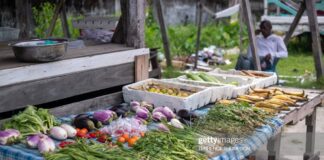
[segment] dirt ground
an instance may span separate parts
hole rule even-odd
[[[288,125],[283,128],[283,134],[281,139],[280,152],[280,160],[303,160],[303,154],[305,150],[306,129],[305,120],[303,120],[294,125]],[[320,159],[324,159],[324,107],[323,106],[317,108],[316,126],[316,134],[315,153],[320,150],[321,157],[320,155]],[[266,145],[256,152],[256,156],[257,160],[266,160],[267,158],[267,154]]]

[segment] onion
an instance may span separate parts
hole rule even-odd
[[[0,131],[0,143],[1,145],[10,144],[16,140],[20,135],[20,132],[18,130],[12,129],[7,129],[3,131]]]
[[[147,120],[148,119],[150,115],[148,114],[150,114],[149,111],[145,110],[142,106],[141,108],[138,108],[136,112],[136,116],[137,116],[145,120]]]
[[[27,146],[31,148],[37,148],[40,138],[40,135],[38,134],[34,134],[36,135],[31,135],[26,138]]]
[[[152,119],[156,121],[161,121],[165,120],[166,122],[167,119],[165,115],[163,113],[159,112],[153,112]]]
[[[70,138],[76,137],[75,136],[77,132],[76,129],[71,126],[72,125],[65,124],[61,124],[60,127],[64,129],[67,133],[67,136]]]
[[[51,128],[50,133],[50,135],[54,138],[58,140],[65,140],[67,137],[67,131],[60,127],[54,126],[56,127]]]
[[[182,129],[184,128],[182,124],[178,119],[174,118],[172,120],[171,118],[170,125],[172,125],[174,127]]]
[[[171,121],[171,119],[176,117],[176,116],[172,110],[168,107],[164,106],[162,112],[167,118],[169,122],[170,119]]]
[[[47,136],[43,135],[45,136],[41,135],[37,146],[40,153],[53,152],[55,149],[55,144],[53,140]]]

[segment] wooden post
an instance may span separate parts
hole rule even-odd
[[[46,34],[45,38],[49,38],[47,37],[51,36],[52,33],[55,27],[56,21],[58,17],[62,7],[64,5],[65,1],[66,0],[61,0],[59,4],[57,5],[56,5],[53,18],[52,19],[49,27],[46,33]]]
[[[317,14],[315,8],[315,0],[304,0],[305,4],[306,2],[306,6],[309,22],[309,28],[311,32],[312,40],[312,50],[314,58],[316,72],[317,78],[318,81],[323,75],[324,77],[324,70],[322,56],[322,50],[320,42],[321,41],[319,35],[319,30],[317,18]]]
[[[276,135],[269,140],[267,145],[267,149],[269,153],[268,156],[268,160],[278,160],[280,157],[280,151],[279,153],[280,149],[281,137],[282,132],[280,130]]]
[[[305,123],[307,127],[306,132],[306,149],[304,154],[304,158],[302,159],[307,160],[309,159],[314,155],[315,151],[315,137],[316,119],[316,108],[315,106],[313,113],[305,118]]]
[[[198,58],[198,54],[200,46],[200,39],[201,31],[202,11],[202,5],[200,0],[197,1],[198,17],[198,28],[197,35],[196,46],[195,59],[194,68],[192,69],[196,70],[197,68]]]
[[[162,37],[164,49],[166,59],[166,63],[168,67],[172,67],[171,54],[169,42],[166,25],[164,19],[162,6],[161,2],[162,4],[161,0],[153,0],[154,5],[155,5],[158,18],[158,20]]]
[[[130,0],[132,1],[127,0],[127,1],[122,3],[126,3],[126,8],[127,12],[124,16],[126,22],[126,26],[123,27],[126,31],[126,45],[130,47],[140,48],[144,48],[144,31],[145,11],[145,0]]]
[[[255,34],[253,22],[251,11],[250,4],[249,0],[241,0],[241,3],[244,14],[248,29],[248,33],[249,37],[251,50],[252,52],[252,56],[254,61],[254,65],[256,70],[261,70],[259,55],[258,55],[256,43]]]
[[[65,5],[63,5],[61,9],[61,21],[62,27],[64,34],[65,37],[67,38],[71,38],[71,35],[69,31],[67,19],[66,10]]]
[[[284,39],[285,44],[287,45],[289,41],[289,40],[293,34],[295,30],[295,29],[297,26],[306,8],[306,6],[304,2],[301,2],[301,4],[296,16],[295,17]]]
[[[136,82],[147,79],[148,77],[149,79],[149,54],[145,54],[147,55],[136,56],[135,59],[135,82]]]
[[[16,8],[16,12],[17,26],[20,30],[19,38],[26,39],[30,37],[31,27],[31,5],[30,0],[16,0],[15,2]]]
[[[120,17],[116,28],[112,38],[112,42],[114,43],[118,43],[122,44],[125,43],[125,38],[127,37],[126,33],[126,29],[123,28],[127,27],[127,1],[125,0],[120,0],[120,9],[122,13]]]

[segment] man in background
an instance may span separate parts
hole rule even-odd
[[[266,20],[265,20],[260,23],[260,28],[257,32],[256,40],[257,54],[259,55],[261,66],[262,71],[266,71],[275,72],[276,70],[276,66],[280,58],[284,58],[288,57],[288,54],[286,46],[282,38],[281,37],[274,34],[272,34],[272,25],[270,21]],[[244,69],[250,69],[255,70],[252,55],[251,49],[249,46],[247,57],[243,57],[241,54],[239,57],[238,62],[235,69],[239,70]]]

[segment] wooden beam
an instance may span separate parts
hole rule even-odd
[[[315,65],[317,80],[324,76],[324,69],[322,55],[321,41],[319,33],[319,29],[318,24],[317,15],[315,7],[315,0],[304,0],[306,4],[306,6],[309,22],[309,28],[311,32],[312,40],[312,47]]]
[[[253,22],[250,4],[249,0],[241,0],[241,3],[244,14],[248,29],[248,33],[249,37],[251,50],[255,68],[257,70],[261,70],[259,55],[258,55],[256,43],[255,34]]]
[[[31,5],[30,0],[17,0],[15,1],[16,9],[16,13],[17,25],[20,30],[19,38],[22,39],[26,39],[30,37],[31,27]]]
[[[162,6],[161,2],[162,4],[161,0],[153,0],[154,5],[156,9],[159,24],[162,37],[164,49],[164,52],[166,59],[167,66],[170,67],[172,66],[171,57],[171,53],[170,48],[169,41],[167,33],[167,28],[164,19]]]
[[[197,5],[198,12],[195,13],[198,13],[198,29],[197,33],[196,46],[195,59],[194,68],[192,69],[196,70],[197,68],[198,58],[198,54],[200,47],[200,39],[202,23],[201,20],[202,22],[202,4],[200,0],[198,0]]]
[[[141,81],[149,78],[149,56],[148,54],[146,55],[136,56],[135,59],[135,82]]]
[[[55,27],[56,22],[62,7],[64,5],[65,1],[66,0],[60,0],[59,4],[56,5],[53,17],[50,24],[49,28],[48,28],[46,33],[45,38],[49,38],[47,37],[51,36],[52,33]]]
[[[66,75],[59,76],[22,83],[8,86],[0,87],[0,95],[1,99],[0,104],[0,114],[9,111],[22,108],[29,104],[36,105],[50,102],[83,94],[100,90],[132,83],[134,82],[134,74],[135,67],[133,62],[109,67],[105,67],[81,72],[73,73]]]
[[[64,36],[67,38],[71,38],[71,34],[70,34],[67,20],[66,9],[65,5],[63,5],[60,13],[61,19],[62,28],[64,33]]]
[[[315,132],[316,124],[316,108],[314,108],[314,110],[312,114],[306,117],[305,121],[306,127],[307,125],[306,132],[306,141],[304,157],[303,159],[306,160],[308,160],[314,155],[315,151],[315,136],[316,130]]]
[[[285,34],[284,43],[287,45],[289,41],[289,40],[293,34],[297,26],[298,25],[301,18],[306,8],[306,6],[304,2],[301,2],[300,8],[299,9],[291,25],[290,26],[290,27],[286,35]]]
[[[50,113],[51,113],[56,116],[65,116],[73,114],[77,114],[84,113],[89,111],[93,111],[106,108],[109,106],[113,106],[122,103],[123,99],[122,92],[117,92],[115,93],[114,93],[98,97],[73,103],[65,105],[50,109]]]
[[[126,1],[126,6],[127,12],[124,18],[126,18],[126,25],[124,29],[126,29],[126,45],[131,47],[140,48],[144,48],[144,31],[145,11],[145,0],[133,0],[129,1],[130,0]]]

